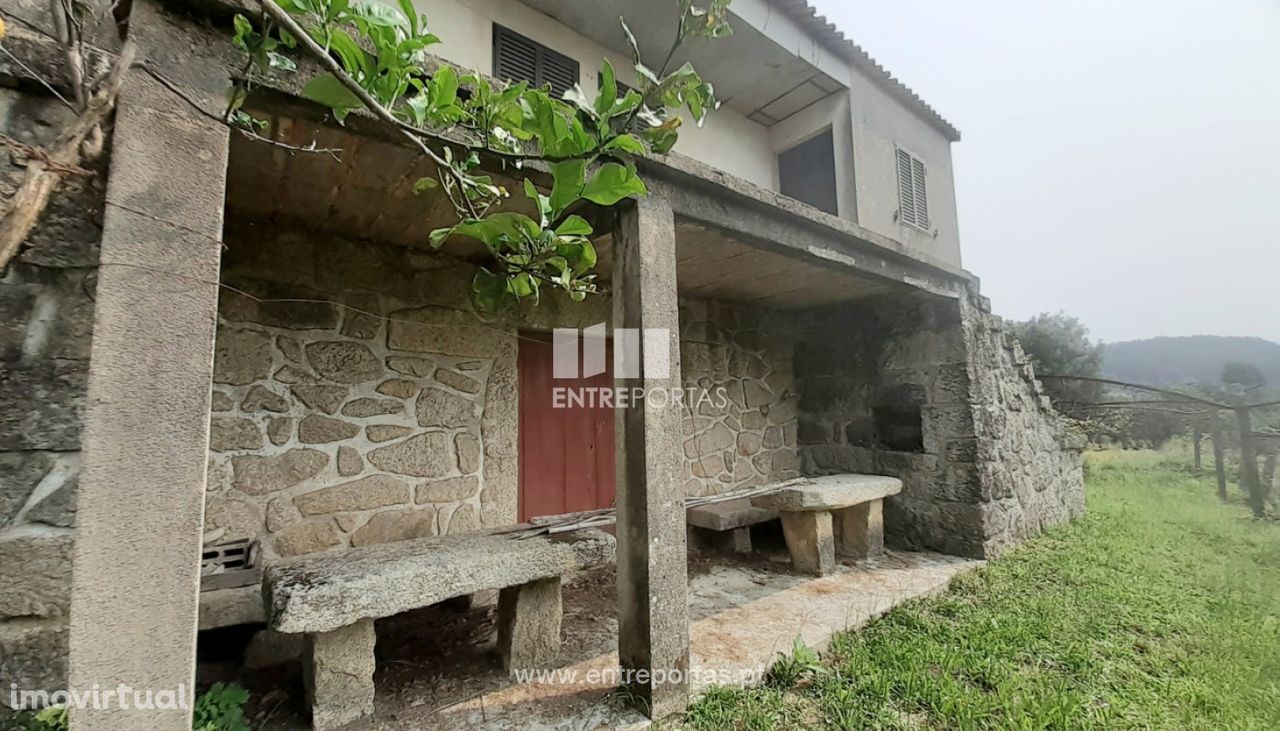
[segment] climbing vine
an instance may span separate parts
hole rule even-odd
[[[298,73],[290,50],[308,54],[325,69],[303,83],[302,95],[329,108],[338,122],[360,108],[389,123],[435,164],[436,172],[415,182],[414,192],[438,191],[449,198],[459,222],[431,232],[429,244],[438,248],[454,236],[481,242],[491,256],[472,280],[473,300],[484,310],[495,310],[522,300],[537,302],[544,286],[562,290],[576,302],[598,291],[592,224],[576,212],[586,202],[606,207],[648,192],[635,167],[635,156],[668,152],[676,142],[685,112],[698,126],[718,104],[712,87],[687,63],[671,69],[679,48],[691,41],[728,37],[728,0],[675,0],[680,17],[668,54],[658,67],[647,66],[624,19],[621,24],[639,83],[634,89],[619,84],[613,64],[604,59],[598,95],[592,101],[577,84],[561,97],[524,82],[506,85],[479,74],[460,74],[450,65],[431,63],[428,49],[441,42],[409,0],[398,0],[399,8],[371,0],[260,0],[262,15],[256,24],[242,14],[235,17],[233,42],[246,54],[246,71],[257,73]],[[253,132],[267,125],[243,109],[253,74],[248,72],[230,91],[226,118],[231,124]],[[532,202],[532,215],[505,209],[513,193],[491,176],[492,163],[522,182],[517,192]],[[551,177],[551,190],[544,196],[526,174],[534,165]]]

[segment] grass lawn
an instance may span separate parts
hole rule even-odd
[[[783,663],[768,686],[744,690],[715,689],[692,708],[686,724],[693,729],[862,728],[953,729],[1212,728],[1280,730],[1280,522],[1251,520],[1244,504],[1221,505],[1210,478],[1200,479],[1161,464],[1159,455],[1148,453],[1092,453],[1087,460],[1088,515],[1028,542],[977,572],[958,578],[946,595],[907,604],[861,630],[839,636],[818,663]]]

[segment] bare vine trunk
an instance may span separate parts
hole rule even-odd
[[[1220,413],[1214,412],[1210,414],[1211,422],[1211,429],[1212,449],[1214,458],[1217,483],[1218,497],[1224,502],[1228,499],[1225,460],[1225,447],[1223,441],[1223,432]]]
[[[1202,472],[1202,431],[1201,416],[1197,415],[1192,418],[1192,430],[1193,450],[1194,468],[1197,473]]]
[[[1251,414],[1248,407],[1237,407],[1235,411],[1241,442],[1240,452],[1241,452],[1240,480],[1248,495],[1251,509],[1255,517],[1262,518],[1265,512],[1265,496],[1258,468],[1256,443],[1252,434]]]

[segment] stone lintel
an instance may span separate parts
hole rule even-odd
[[[687,597],[687,548],[682,473],[681,416],[680,408],[652,409],[642,407],[617,410],[617,491],[619,662],[624,671],[638,671],[631,689],[647,701],[649,715],[658,720],[684,711],[688,704],[689,635]],[[653,193],[624,209],[615,237],[614,272],[614,327],[645,330],[636,362],[644,364],[645,354],[665,351],[669,359],[667,373],[645,372],[640,378],[618,379],[620,388],[680,388],[674,215],[667,200]],[[653,342],[655,336],[664,338],[664,343]]]

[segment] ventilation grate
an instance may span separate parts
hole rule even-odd
[[[206,545],[202,551],[201,586],[202,591],[240,587],[258,583],[261,579],[261,570],[258,565],[258,544],[248,539],[240,539],[219,544]]]

